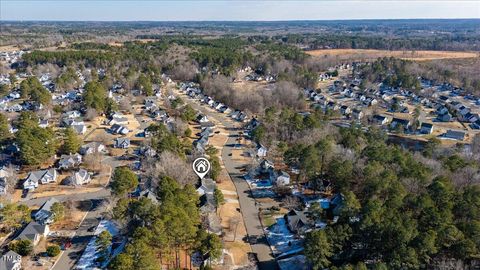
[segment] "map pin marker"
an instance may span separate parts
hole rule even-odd
[[[201,178],[199,179],[203,179],[205,175],[209,172],[210,168],[210,162],[205,158],[202,157],[195,159],[192,165],[193,165],[193,169],[196,174]]]

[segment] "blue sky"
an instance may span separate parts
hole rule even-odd
[[[321,20],[344,19],[393,19],[416,18],[480,18],[480,1],[476,0],[464,1],[427,1],[405,0],[390,1],[372,0],[363,0],[349,1],[345,0],[313,1],[294,1],[258,1],[246,0],[242,1],[230,0],[202,1],[198,0],[184,1],[128,0],[119,1],[107,0],[58,0],[48,1],[0,0],[0,20],[65,20],[80,21],[84,20],[103,21],[133,21],[137,20],[154,21],[182,21],[221,20]]]

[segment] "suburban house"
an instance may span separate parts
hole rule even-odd
[[[128,124],[128,118],[123,115],[118,113],[114,113],[111,117],[107,124],[109,125],[120,124],[118,125],[124,124]]]
[[[196,119],[198,121],[196,122],[202,123],[209,122],[209,120],[207,116],[205,115],[199,114]]]
[[[79,111],[73,110],[75,111],[69,111],[64,113],[64,118],[68,118],[73,119],[78,118],[82,115],[81,114]]]
[[[358,109],[354,108],[356,109],[353,109],[351,113],[351,117],[354,119],[359,120],[363,118],[364,114],[362,110]]]
[[[46,237],[48,235],[49,231],[49,226],[46,224],[42,225],[35,221],[32,221],[25,227],[15,239],[16,240],[30,240],[35,247],[39,242],[42,237]]]
[[[274,163],[266,159],[264,159],[260,164],[260,171],[264,173],[270,172],[269,171],[269,170],[274,168]]]
[[[62,155],[58,163],[58,168],[61,169],[65,170],[76,167],[82,163],[82,157],[81,155],[76,153],[77,154],[66,155]]]
[[[425,134],[431,134],[433,131],[433,124],[427,123],[422,123],[420,129],[420,133]]]
[[[39,120],[39,127],[44,128],[48,127],[49,126],[49,122],[48,119],[44,119],[46,120]]]
[[[263,157],[267,156],[267,152],[268,152],[267,148],[260,144],[258,144],[257,147],[257,153],[256,153],[258,157]]]
[[[438,120],[442,122],[450,122],[452,119],[452,115],[449,113],[447,112],[443,114],[438,114],[437,117]]]
[[[96,153],[104,152],[106,148],[104,147],[106,146],[98,142],[91,142],[82,146],[79,151],[81,153],[79,154],[86,155]]]
[[[91,180],[90,173],[88,173],[88,171],[84,169],[81,169],[73,173],[73,175],[69,177],[69,184],[75,185],[77,186],[86,184],[90,183]]]
[[[137,149],[138,154],[139,154],[146,157],[152,157],[156,156],[157,153],[156,150],[151,147],[147,146],[143,146],[145,147],[139,147],[141,148]]]
[[[160,204],[157,197],[155,193],[150,190],[146,189],[148,190],[144,190],[139,193],[139,197],[144,197],[152,201],[153,204],[158,205]]]
[[[462,141],[465,139],[465,132],[452,130],[446,130],[448,131],[444,134],[443,135],[444,138],[452,139]]]
[[[287,172],[283,171],[279,171],[281,172],[276,172],[272,174],[274,176],[271,182],[278,186],[285,186],[290,184],[290,176]]]
[[[466,114],[462,117],[464,122],[473,123],[480,119],[480,115],[476,113],[467,112],[469,113]]]
[[[75,123],[71,125],[71,127],[77,134],[81,135],[85,134],[87,130],[87,126],[82,122],[80,123]]]
[[[4,254],[3,254],[0,260],[0,270],[20,270],[22,267],[21,268],[22,256],[11,250]]]
[[[52,212],[51,213],[51,208],[54,203],[59,202],[59,201],[54,198],[50,198],[44,203],[40,209],[35,212],[33,216],[34,220],[40,224],[49,224],[53,223],[54,219],[54,216]]]
[[[388,118],[386,116],[380,115],[374,115],[373,117],[373,121],[378,124],[380,125],[384,125],[388,123]]]
[[[403,127],[403,129],[407,130],[409,129],[411,125],[411,121],[407,119],[395,118],[394,117],[390,125],[391,129],[395,129],[399,126]]]
[[[130,145],[130,139],[128,138],[116,138],[114,142],[114,147],[116,148],[120,148],[125,149],[129,147]]]
[[[127,127],[117,124],[113,124],[110,128],[111,133],[116,134],[121,134],[125,135],[129,133],[130,131]]]
[[[207,178],[203,178],[201,181],[201,183],[200,187],[197,188],[197,193],[200,195],[198,196],[202,196],[206,194],[213,194],[216,184],[212,179]]]
[[[57,172],[56,170],[52,168],[53,169],[34,171],[29,173],[23,184],[23,188],[25,189],[32,190],[36,188],[37,188],[39,183],[44,184],[55,182],[56,182],[57,178]]]
[[[308,218],[305,211],[290,210],[285,216],[289,230],[293,232],[298,234],[306,232],[312,227],[313,223],[309,217]]]
[[[342,105],[340,108],[341,114],[346,115],[350,114],[351,112],[351,108],[345,105]]]

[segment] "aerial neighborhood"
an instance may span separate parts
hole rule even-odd
[[[8,46],[0,46],[0,270],[41,269],[149,269],[269,269],[476,269],[480,263],[480,81],[469,63],[479,63],[477,24],[449,22],[386,22],[377,28],[364,21],[349,21],[339,24],[316,22],[225,23],[222,27],[202,21],[198,27],[186,22],[172,23],[32,23],[6,23]],[[462,31],[476,38],[465,38]],[[203,158],[199,168],[194,162]]]

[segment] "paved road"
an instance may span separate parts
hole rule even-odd
[[[77,230],[75,235],[72,239],[72,246],[68,249],[64,251],[52,269],[53,270],[61,270],[74,269],[73,267],[81,256],[83,251],[93,235],[93,232],[88,232],[88,229],[94,226],[97,226],[104,210],[104,207],[102,207],[102,200],[92,200],[92,206],[90,210],[83,221],[80,226]]]
[[[259,261],[259,269],[266,270],[278,269],[278,266],[273,255],[270,247],[267,241],[258,215],[259,211],[255,203],[255,199],[251,196],[251,191],[248,184],[243,177],[243,173],[239,170],[244,164],[234,160],[229,156],[232,152],[239,131],[232,120],[227,118],[225,115],[218,113],[196,101],[186,98],[193,108],[199,110],[203,113],[208,115],[209,118],[217,120],[226,127],[230,134],[226,143],[222,150],[221,157],[228,172],[236,188],[239,199],[240,207],[249,238],[255,240],[251,242],[251,246],[254,253],[256,253]]]
[[[48,199],[53,197],[62,202],[69,201],[82,201],[91,200],[102,199],[106,198],[110,196],[110,191],[106,189],[101,189],[101,190],[93,192],[85,193],[71,194],[54,196],[38,198],[20,202],[23,204],[25,204],[28,206],[41,205],[47,201]]]

